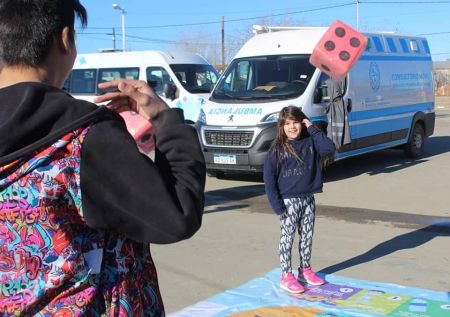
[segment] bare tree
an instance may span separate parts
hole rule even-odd
[[[221,31],[219,26],[216,32],[210,33],[205,32],[203,29],[191,30],[187,32],[182,32],[174,45],[175,49],[198,53],[205,57],[208,61],[218,69],[221,70]],[[255,21],[242,28],[236,29],[233,22],[225,23],[225,62],[228,64],[247,40],[253,36],[252,29],[253,24],[276,26],[302,26],[306,23],[293,19],[291,15],[285,15],[280,17],[268,17],[261,19]]]
[[[199,54],[206,58],[212,65],[216,64],[220,61],[220,57],[218,43],[214,37],[202,30],[198,30],[194,32],[181,32],[179,37],[173,45],[175,49],[190,52],[194,52]]]

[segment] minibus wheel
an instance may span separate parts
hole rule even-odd
[[[405,145],[404,150],[407,157],[412,158],[416,158],[421,156],[424,144],[425,137],[424,130],[421,124],[417,122],[414,126],[409,142]]]

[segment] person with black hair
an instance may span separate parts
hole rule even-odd
[[[204,203],[205,164],[195,129],[184,123],[182,110],[169,108],[145,82],[121,79],[100,85],[112,91],[98,98],[97,102],[109,102],[109,108],[73,98],[61,89],[71,70],[77,54],[75,42],[75,17],[79,18],[83,27],[87,22],[87,12],[78,0],[1,0],[0,5],[0,280],[0,313],[5,316],[165,316],[155,268],[148,243],[171,243],[191,237],[201,226]],[[155,129],[156,148],[154,161],[140,153],[121,116],[117,112],[133,110],[152,122]]]

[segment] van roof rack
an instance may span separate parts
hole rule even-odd
[[[124,51],[122,49],[108,48],[104,48],[102,49],[98,49],[99,53],[105,53],[116,52],[120,52]]]
[[[268,26],[255,24],[252,28],[252,32],[255,34],[261,34],[265,33],[281,31],[292,30],[314,30],[319,29],[324,27],[315,27],[295,26]]]

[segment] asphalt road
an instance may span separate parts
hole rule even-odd
[[[312,260],[314,269],[330,274],[448,292],[450,298],[450,189],[450,98],[437,98],[435,134],[426,141],[424,156],[415,160],[406,159],[401,150],[386,150],[338,162],[329,167],[325,174],[324,193],[316,195],[317,217]],[[193,238],[173,245],[151,245],[152,253],[157,266],[162,294],[168,313],[172,312],[244,283],[279,266],[277,252],[279,231],[277,218],[271,211],[264,193],[264,184],[256,178],[241,176],[221,181],[212,177],[207,180],[206,199],[207,203],[202,227]]]

